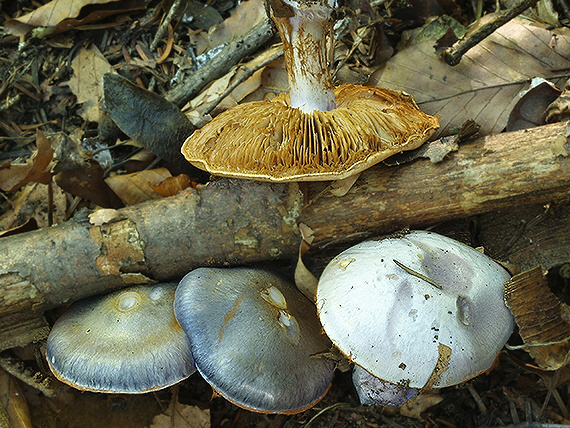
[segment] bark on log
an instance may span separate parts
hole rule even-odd
[[[466,144],[441,163],[419,160],[397,167],[378,166],[365,171],[346,196],[336,197],[325,192],[304,208],[302,204],[325,190],[328,183],[313,183],[300,186],[224,179],[202,187],[199,191],[189,190],[176,196],[106,213],[111,217],[103,222],[100,215],[82,220],[77,219],[49,228],[0,239],[0,349],[26,345],[30,341],[46,336],[47,326],[42,314],[47,309],[94,294],[136,283],[148,283],[181,277],[194,267],[212,265],[224,266],[295,257],[299,241],[297,223],[303,221],[315,231],[316,245],[322,246],[340,240],[350,243],[368,236],[386,233],[408,226],[417,228],[487,212],[566,199],[570,194],[570,161],[564,124],[555,124],[530,130],[491,136]],[[570,225],[567,220],[562,227],[568,232]]]

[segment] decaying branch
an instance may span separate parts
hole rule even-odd
[[[274,33],[272,26],[268,18],[263,20],[242,37],[226,45],[221,52],[209,61],[199,70],[192,75],[183,82],[165,94],[165,98],[169,101],[181,107],[196,95],[203,88],[210,82],[219,78],[225,74],[242,59],[259,49],[259,47],[270,40]]]
[[[226,266],[295,257],[299,242],[297,224],[302,221],[315,231],[315,247],[342,240],[348,244],[364,237],[390,232],[403,227],[417,228],[483,213],[563,200],[570,195],[570,160],[564,124],[555,124],[529,130],[491,136],[465,144],[441,163],[419,160],[397,167],[378,166],[364,172],[345,197],[336,197],[323,190],[329,183],[293,184],[289,185],[225,179],[200,187],[198,193],[193,188],[176,196],[118,210],[105,210],[49,228],[0,239],[0,349],[21,345],[45,336],[48,327],[42,314],[47,309],[94,294],[137,283],[149,283],[179,278],[194,267],[211,265]],[[569,235],[570,221],[566,221],[563,237]],[[314,200],[309,206],[302,205],[309,200]]]

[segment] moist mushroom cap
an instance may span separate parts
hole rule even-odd
[[[59,380],[80,390],[113,393],[142,393],[162,389],[177,383],[191,375],[195,370],[188,339],[174,316],[173,306],[176,284],[162,284],[154,286],[137,286],[118,291],[108,295],[89,298],[73,303],[54,324],[47,341],[47,360],[52,371]]]
[[[290,107],[288,94],[282,94],[269,101],[259,101],[241,104],[225,111],[201,129],[194,132],[184,143],[182,151],[187,160],[197,167],[222,176],[280,182],[293,181],[320,181],[344,178],[364,170],[386,158],[401,151],[415,149],[425,142],[439,126],[438,119],[421,112],[410,95],[385,89],[346,84],[334,89],[338,107],[329,111],[314,111],[309,113]]]
[[[184,277],[176,291],[175,312],[180,323],[189,336],[197,369],[219,394],[240,407],[255,411],[269,413],[297,413],[314,405],[325,395],[331,383],[335,364],[329,359],[311,357],[330,348],[330,342],[323,333],[313,305],[291,285],[273,274],[262,270],[243,268],[198,268]]]
[[[380,379],[421,389],[429,381],[431,386],[439,388],[463,382],[489,369],[512,332],[514,325],[513,319],[503,300],[503,284],[510,276],[502,267],[478,251],[454,240],[434,233],[418,231],[403,236],[365,242],[350,248],[333,259],[325,269],[319,281],[317,292],[317,307],[324,329],[335,345],[350,359]],[[440,285],[441,289],[423,279],[404,270],[395,261]],[[452,352],[442,359],[441,349]],[[436,366],[447,369],[434,373]]]
[[[414,388],[410,388],[405,385],[399,385],[382,380],[377,378],[361,367],[355,364],[353,370],[353,383],[361,404],[366,405],[373,405],[393,407],[400,407],[413,397],[417,395],[419,390]]]

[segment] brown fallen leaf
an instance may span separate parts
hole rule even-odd
[[[5,191],[10,193],[18,190],[29,183],[39,183],[46,184],[50,182],[51,176],[52,161],[54,152],[48,140],[42,132],[38,128],[36,139],[37,150],[25,164],[5,164],[0,167],[0,188]]]
[[[184,174],[182,174],[172,177],[168,177],[161,182],[157,185],[149,183],[150,187],[163,197],[173,196],[192,185],[192,183],[188,175]]]
[[[510,114],[506,129],[507,132],[515,131],[534,127],[546,124],[547,107],[559,97],[561,91],[549,82],[543,79],[533,79],[531,83],[531,87],[518,101]]]
[[[17,380],[12,376],[2,369],[0,369],[0,399],[1,405],[5,411],[5,415],[9,418],[10,425],[5,425],[5,421],[2,421],[1,427],[22,428],[29,428],[33,427],[30,415],[28,404],[21,388]]]
[[[143,5],[129,0],[125,1],[121,0],[52,0],[29,13],[15,19],[10,19],[5,22],[4,29],[6,33],[21,36],[38,27],[44,27],[48,30],[44,34],[53,34],[65,31],[75,27],[79,24],[100,20],[108,16],[116,15],[120,12],[135,10],[139,9]],[[89,5],[114,3],[125,3],[124,7],[118,7],[106,6],[104,10],[98,10],[81,20],[73,20],[73,18],[77,18],[84,7]]]
[[[202,409],[196,406],[181,404],[178,400],[178,390],[175,388],[169,407],[165,411],[165,412],[154,417],[150,428],[210,428],[211,424],[210,415],[210,409]]]
[[[122,203],[117,196],[109,187],[104,178],[104,171],[98,163],[91,160],[87,160],[84,166],[71,169],[67,169],[57,173],[54,177],[56,184],[65,191],[74,196],[89,200],[99,207],[110,208],[117,208],[122,206]]]
[[[38,229],[38,224],[34,217],[28,219],[22,224],[9,229],[0,231],[0,237],[10,236]]]
[[[47,185],[33,183],[25,186],[10,199],[10,207],[0,218],[0,230],[8,230],[16,228],[25,224],[33,219],[37,224],[38,228],[46,227],[66,221],[66,215],[67,201],[65,193],[57,186],[53,186],[52,191],[53,202],[52,205],[52,212],[53,222],[51,225],[48,214],[48,194],[49,190]]]
[[[407,417],[418,419],[422,419],[422,413],[426,411],[428,408],[433,406],[442,402],[444,398],[440,395],[436,393],[428,392],[418,394],[417,398],[413,398],[404,404],[399,410],[401,414]]]
[[[298,258],[294,274],[294,278],[296,286],[309,300],[314,301],[315,298],[318,280],[308,269],[304,264],[302,257],[309,250],[314,238],[314,231],[304,223],[299,223],[299,230],[301,234],[301,241],[299,249]]]
[[[533,357],[537,365],[546,370],[556,370],[568,364],[570,357],[570,308],[559,300],[551,291],[540,266],[512,277],[505,285],[505,301],[512,313],[519,328],[519,333],[524,343],[521,347],[509,347],[523,349]]]
[[[167,168],[156,168],[158,169],[145,170],[129,174],[119,175],[108,177],[105,181],[109,186],[119,197],[125,205],[131,205],[154,199],[158,199],[162,197],[152,186],[158,186],[164,180],[172,176]]]
[[[513,20],[501,27],[466,54],[459,65],[453,67],[446,65],[435,52],[432,40],[416,44],[403,49],[372,75],[369,84],[410,93],[422,110],[431,115],[440,115],[440,128],[432,138],[448,135],[452,129],[458,127],[468,119],[473,119],[481,126],[480,135],[500,132],[505,128],[510,113],[518,100],[519,93],[528,87],[530,79],[541,76],[557,85],[563,80],[558,70],[570,69],[570,28],[560,28],[549,30],[528,24],[520,20]]]
[[[76,95],[78,103],[83,104],[79,112],[80,116],[87,121],[99,121],[100,117],[99,110],[100,101],[103,97],[102,78],[105,73],[113,72],[113,68],[99,50],[96,45],[92,44],[89,47],[80,49],[78,53],[70,63],[74,73],[69,82],[69,86],[72,92]]]
[[[566,120],[570,119],[570,81],[567,81],[564,87],[562,94],[552,104],[548,106],[547,110],[546,121],[550,123]]]
[[[257,24],[267,17],[262,0],[249,0],[239,3],[232,15],[214,28],[207,32],[201,32],[191,37],[191,41],[196,47],[196,53],[199,55],[218,46],[228,43],[237,38],[243,35]]]

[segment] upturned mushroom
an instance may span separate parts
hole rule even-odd
[[[402,235],[358,244],[335,257],[324,270],[317,288],[317,307],[324,330],[333,342],[350,360],[381,380],[400,386],[394,390],[393,405],[401,405],[402,394],[408,394],[411,387],[420,390],[446,387],[464,382],[489,369],[512,332],[514,325],[513,318],[503,301],[503,284],[511,277],[504,268],[480,252],[454,240],[437,234],[423,231],[415,231]]]
[[[330,349],[330,342],[322,332],[314,306],[290,284],[271,273],[259,269],[237,268],[198,268],[184,277],[177,290],[174,304],[176,317],[190,338],[192,351],[198,371],[216,392],[238,406],[254,411],[266,413],[297,413],[313,406],[325,395],[331,383],[335,365],[333,361],[315,355]]]
[[[439,126],[438,119],[421,112],[410,95],[385,89],[348,84],[334,88],[327,60],[333,41],[333,14],[337,0],[269,0],[271,16],[281,36],[290,88],[289,94],[282,94],[272,99],[241,104],[223,112],[201,129],[194,132],[184,143],[182,151],[187,160],[197,167],[221,176],[281,182],[290,181],[320,181],[344,178],[362,171],[396,153],[417,148],[427,140]]]
[[[195,370],[188,339],[174,316],[173,304],[176,284],[161,284],[153,286],[137,286],[118,291],[108,295],[89,298],[73,303],[55,323],[47,339],[47,361],[52,372],[59,380],[75,388],[86,391],[114,393],[143,393],[162,389],[175,384],[190,376]]]

